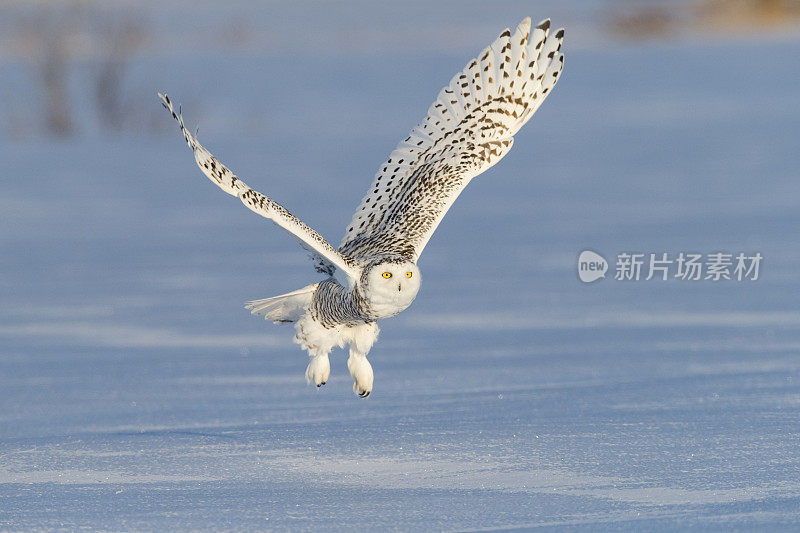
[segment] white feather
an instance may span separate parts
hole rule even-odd
[[[202,172],[225,192],[239,198],[249,209],[271,220],[293,234],[315,257],[315,269],[330,276],[325,280],[282,295],[246,302],[252,314],[277,322],[295,322],[295,340],[310,356],[305,379],[319,387],[326,383],[331,372],[329,354],[334,347],[350,346],[347,365],[354,382],[353,391],[362,398],[370,395],[375,377],[367,356],[379,334],[377,320],[396,315],[414,302],[422,280],[416,261],[449,208],[472,179],[498,162],[511,150],[516,132],[529,120],[558,81],[564,62],[560,51],[563,29],[550,36],[548,19],[531,29],[531,20],[526,18],[512,31],[506,30],[450,80],[429,108],[426,116],[396,148],[379,170],[357,210],[337,251],[316,232],[268,197],[253,190],[196,141],[166,95],[160,95],[163,104],[174,117]]]
[[[513,32],[506,30],[474,59],[441,90],[426,116],[396,148],[376,174],[372,185],[356,211],[339,248],[343,255],[359,262],[379,254],[391,253],[415,262],[443,217],[470,180],[498,162],[512,148],[514,135],[533,115],[557,81],[563,65],[563,56],[558,54],[564,30],[558,30],[554,36],[548,37],[549,20],[544,21],[531,31],[530,19],[524,19]]]
[[[245,304],[245,308],[249,309],[252,315],[264,316],[266,320],[272,320],[276,323],[283,322],[296,322],[308,309],[308,307],[319,284],[316,283],[292,292],[264,299],[250,301]]]
[[[192,149],[199,168],[208,178],[226,192],[239,198],[246,207],[255,213],[271,220],[300,240],[302,245],[318,256],[325,259],[331,266],[330,270],[339,269],[347,275],[351,284],[361,275],[358,267],[332,247],[320,234],[308,226],[271,198],[250,188],[231,171],[204,148],[185,126],[180,111],[176,113],[169,97],[159,93],[162,104],[178,122],[181,131],[188,145]]]

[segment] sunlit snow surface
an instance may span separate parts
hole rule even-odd
[[[412,308],[381,324],[382,334],[370,355],[377,379],[369,400],[355,398],[342,351],[333,353],[331,381],[318,392],[303,383],[306,355],[291,343],[292,330],[249,317],[241,303],[291,290],[318,278],[293,240],[219,191],[200,174],[176,129],[150,134],[1,143],[0,205],[0,529],[418,529],[447,530],[552,527],[598,530],[788,528],[800,520],[800,319],[797,308],[800,220],[798,38],[685,39],[675,43],[616,44],[581,32],[580,9],[560,9],[567,29],[565,75],[503,162],[473,182],[445,219],[420,260],[424,282]],[[441,85],[504,28],[536,7],[520,3],[489,12],[451,47],[432,43],[404,49],[392,39],[379,51],[358,50],[345,40],[323,53],[313,46],[290,54],[291,40],[273,53],[202,52],[181,47],[150,55],[134,65],[135,85],[164,91],[183,104],[188,125],[200,124],[200,140],[257,190],[267,192],[336,244],[378,165],[425,111]],[[620,252],[762,252],[762,277],[756,282],[579,282],[574,261],[587,248],[613,259]],[[384,24],[386,32],[414,35],[415,22],[448,20],[445,8],[430,14],[364,8],[362,28]],[[284,9],[283,37],[315,31],[315,3]],[[213,14],[161,7],[172,15],[205,20]],[[570,18],[579,29],[570,48]]]

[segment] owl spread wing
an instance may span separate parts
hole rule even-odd
[[[231,171],[203,147],[185,127],[180,111],[176,113],[168,96],[158,93],[163,105],[179,123],[180,129],[189,147],[193,150],[196,162],[204,174],[224,191],[239,198],[246,207],[258,214],[271,220],[295,236],[304,248],[311,252],[315,259],[316,268],[331,275],[344,273],[352,283],[360,277],[359,268],[350,259],[345,257],[330,244],[318,233],[293,215],[285,208],[270,198],[250,188]]]
[[[377,254],[391,253],[416,261],[444,215],[471,179],[497,163],[512,147],[514,134],[530,119],[557,82],[563,67],[563,56],[560,51],[564,30],[560,29],[548,37],[550,24],[547,19],[531,30],[530,18],[525,18],[512,33],[507,29],[475,58],[442,89],[423,120],[392,153],[377,173],[370,189],[357,209],[338,250],[350,258],[361,260]]]

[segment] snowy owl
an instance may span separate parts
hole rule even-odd
[[[373,388],[373,370],[366,356],[379,335],[377,320],[397,315],[412,303],[420,287],[421,277],[417,262],[429,239],[454,201],[472,179],[494,165],[510,151],[516,132],[529,120],[553,88],[562,72],[563,56],[560,52],[564,32],[561,28],[551,35],[549,19],[532,28],[528,17],[512,32],[507,28],[441,90],[425,117],[380,167],[368,191],[358,207],[338,249],[272,199],[250,188],[197,142],[195,136],[185,128],[180,111],[176,112],[168,95],[159,95],[165,108],[175,117],[201,171],[224,191],[239,198],[247,208],[272,221],[294,235],[311,254],[316,270],[327,278],[292,292],[246,303],[251,313],[279,323],[294,323],[295,341],[310,354],[305,379],[318,387],[325,384],[330,374],[329,354],[334,346],[349,345],[348,369],[354,381],[353,390],[360,398],[369,396]]]

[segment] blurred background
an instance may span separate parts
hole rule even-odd
[[[800,1],[782,0],[461,2],[285,1],[2,1],[0,9],[0,518],[3,528],[198,529],[343,529],[354,524],[389,529],[437,529],[567,527],[596,529],[786,527],[799,520],[800,314],[797,310],[800,212],[798,133],[800,129]],[[402,315],[382,323],[382,333],[370,356],[377,379],[368,401],[354,398],[342,351],[332,354],[332,379],[320,392],[304,387],[305,354],[290,342],[294,331],[251,318],[242,302],[287,292],[319,279],[295,241],[218,190],[202,176],[156,92],[168,92],[204,145],[256,190],[268,193],[336,245],[379,164],[421,118],[441,87],[500,32],[528,15],[566,28],[564,76],[503,162],[475,180],[454,205],[419,261],[424,281],[416,303]],[[575,260],[587,248],[613,261],[618,253],[742,252],[764,256],[758,281],[578,281]]]
[[[429,5],[425,2],[385,3],[363,2],[253,2],[238,0],[221,5],[215,2],[81,1],[2,1],[2,8],[3,134],[10,140],[30,140],[45,136],[61,138],[115,134],[147,135],[164,129],[162,117],[147,112],[152,94],[151,79],[157,71],[168,82],[168,72],[193,59],[232,57],[286,56],[290,55],[376,59],[387,54],[470,54],[477,35],[493,33],[497,23],[527,7],[523,3],[505,2],[488,10],[479,2]],[[793,0],[626,1],[608,0],[596,2],[546,2],[535,6],[569,22],[572,49],[655,44],[723,43],[736,41],[791,39],[800,23],[800,3]],[[239,112],[254,131],[266,131],[276,111],[261,98],[236,107],[251,109]],[[194,111],[198,119],[228,114],[201,108]],[[211,105],[196,94],[197,106],[220,108],[224,103]],[[274,79],[259,75],[262,91]]]

